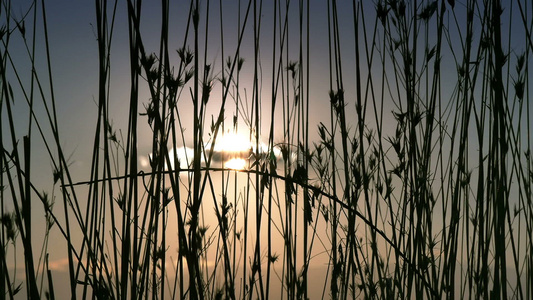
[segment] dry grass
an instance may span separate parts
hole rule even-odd
[[[502,11],[501,1],[354,1],[349,5],[330,0],[317,10],[310,1],[286,2],[239,1],[237,11],[225,8],[221,2],[190,0],[188,19],[173,20],[174,3],[162,0],[159,15],[158,44],[148,44],[144,26],[153,22],[141,13],[147,4],[136,1],[119,2],[95,0],[98,67],[97,113],[89,179],[77,183],[73,180],[57,120],[54,78],[48,43],[46,1],[33,2],[22,17],[14,17],[11,0],[3,0],[0,9],[1,31],[1,175],[0,293],[6,297],[53,298],[59,289],[68,289],[73,298],[126,299],[224,299],[473,298],[530,299],[533,294],[533,229],[531,131],[528,70],[531,51],[532,6],[525,0],[512,0]],[[120,88],[112,83],[113,42],[118,34],[128,34],[130,67],[126,128],[114,128],[110,92]],[[224,166],[225,154],[211,146],[232,131],[248,136],[252,146],[246,153],[230,154],[247,160],[245,169],[235,171]],[[53,187],[36,187],[32,171],[40,167],[31,158],[35,142],[42,143],[52,166]],[[68,285],[54,281],[48,257],[63,246],[68,260]],[[13,57],[12,40],[21,38],[32,68],[37,58],[47,60],[46,69],[30,74]],[[140,145],[152,145],[148,166],[140,165]],[[313,45],[320,41],[327,47],[328,55],[315,58]],[[27,122],[20,122],[12,107],[25,104]],[[322,15],[327,28],[327,37],[313,32]],[[50,235],[62,235],[63,245],[49,245]],[[114,30],[118,21],[127,21],[128,33]],[[24,263],[23,280],[12,262]],[[45,235],[37,239],[32,232],[43,226]],[[140,132],[150,128],[150,139],[142,138]],[[44,226],[33,219],[44,215]],[[186,158],[177,149],[190,149]],[[44,28],[44,36],[38,36],[36,28]],[[321,84],[330,90],[316,91]],[[115,19],[126,13],[127,20]]]

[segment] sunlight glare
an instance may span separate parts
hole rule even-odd
[[[223,135],[222,135],[219,141],[217,141],[215,149],[217,151],[222,151],[230,153],[234,153],[245,152],[252,148],[252,144],[248,138],[243,135],[233,132],[229,132]]]
[[[229,169],[239,170],[243,170],[245,168],[246,164],[246,160],[241,158],[233,158],[225,162],[224,166]]]
[[[229,132],[224,134],[216,144],[215,150],[222,152],[225,157],[224,167],[231,169],[237,170],[241,170],[245,168],[246,164],[246,159],[249,153],[252,148],[252,144],[248,138],[243,135],[233,132]]]

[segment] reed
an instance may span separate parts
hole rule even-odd
[[[53,21],[45,0],[24,3],[2,0],[0,7],[0,77],[1,175],[0,294],[9,299],[23,298],[122,299],[369,299],[412,298],[529,299],[533,296],[533,228],[531,134],[529,75],[533,7],[525,0],[369,1],[335,2],[238,0],[233,2],[192,0],[187,4],[161,0],[155,20],[145,10],[152,10],[150,2],[95,0],[95,28],[98,74],[90,165],[84,178],[73,177],[69,146],[64,145],[65,125],[58,120],[58,109],[62,104],[55,91],[62,88],[55,75],[61,69],[51,60],[48,23]],[[128,41],[129,90],[114,84],[115,40],[123,35]],[[247,137],[246,149],[233,150],[220,147],[232,133]],[[48,154],[50,187],[39,176],[43,163],[34,159],[37,151]],[[117,113],[111,108],[117,91],[128,95],[127,110]],[[69,262],[66,272],[53,269],[51,261],[64,258]],[[237,158],[245,165],[236,169],[225,162]],[[57,282],[59,276],[68,277],[68,285]],[[142,148],[150,148],[144,165]],[[62,244],[49,242],[60,235]]]

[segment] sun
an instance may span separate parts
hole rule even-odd
[[[229,169],[238,170],[243,170],[246,166],[246,160],[242,158],[232,158],[224,163],[224,167]]]
[[[252,143],[246,136],[233,132],[227,132],[221,136],[219,141],[216,142],[215,151],[222,153],[224,163],[224,167],[231,169],[240,170],[245,168],[250,151],[253,147]]]
[[[227,132],[220,137],[220,140],[217,141],[215,149],[216,150],[227,152],[244,152],[249,150],[252,146],[252,144],[248,138],[243,135],[233,132]]]

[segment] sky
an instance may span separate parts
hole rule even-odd
[[[55,0],[45,2],[48,19],[48,29],[55,98],[57,102],[57,114],[65,153],[72,154],[72,171],[76,179],[83,180],[88,176],[87,167],[90,163],[95,126],[97,119],[98,54],[96,35],[95,9],[92,1],[75,2]],[[327,16],[323,13],[327,8],[322,1],[311,1],[311,31],[316,38],[310,39],[310,56],[312,60],[310,86],[310,114],[314,119],[312,123],[329,122],[329,114],[322,113],[329,110],[329,83],[322,76],[329,67],[327,59],[319,59],[327,56]],[[110,113],[114,127],[125,131],[127,127],[129,76],[129,66],[126,9],[123,1],[119,1],[111,51],[110,102]],[[264,4],[260,51],[264,81],[261,88],[262,98],[268,100],[270,96],[272,20],[272,5]],[[156,1],[145,1],[143,7],[143,18],[142,29],[144,41],[148,52],[157,50],[158,44],[160,3]],[[218,3],[212,3],[209,36],[208,59],[217,73],[221,68],[221,50],[219,32]],[[171,6],[172,50],[181,47],[188,10],[188,1],[172,1]],[[230,15],[225,20],[225,56],[233,56],[235,52],[237,26],[234,22],[238,1],[225,1],[223,9],[224,13]],[[244,74],[250,74],[253,69],[253,49],[251,45],[252,34],[250,24],[245,35],[241,55],[245,59]],[[215,82],[215,88],[209,108],[212,116],[218,112],[220,100],[220,82]],[[42,76],[46,76],[46,63],[44,55],[37,55],[37,70]],[[298,42],[291,39],[289,60],[295,61],[299,58],[297,52]],[[339,11],[346,14],[342,27],[354,27],[349,18],[351,6],[343,3],[347,8]],[[251,79],[241,77],[241,85],[251,98],[252,84]],[[151,150],[150,143],[138,144],[140,153],[147,159]],[[346,53],[346,64],[349,65],[353,59],[349,49],[353,47],[352,42],[347,42],[348,46],[343,48]],[[290,35],[297,36],[297,17],[291,21]],[[140,126],[139,131],[148,138],[151,132],[147,126]],[[345,81],[353,77],[353,70],[345,68]],[[265,119],[268,115],[269,101],[263,100]],[[269,122],[263,122],[263,134],[268,132]],[[309,132],[313,137],[317,138],[317,132],[313,126]],[[28,114],[22,104],[19,106],[21,115]],[[181,102],[181,109],[187,110],[189,104]],[[29,63],[24,55],[19,62]],[[346,85],[347,94],[354,85]],[[21,5],[20,15],[28,5]],[[19,41],[13,41],[14,47],[20,46]],[[177,53],[170,53],[177,62]],[[42,40],[38,45],[44,51]],[[294,16],[297,8],[293,4]],[[21,122],[26,121],[27,117],[22,117]],[[37,28],[38,32],[42,32],[42,28]],[[143,94],[148,98],[147,90]],[[235,105],[229,105],[228,111]],[[47,155],[43,152],[43,161]]]
[[[93,126],[96,122],[96,105],[98,74],[96,61],[98,57],[95,28],[95,10],[93,1],[81,1],[77,2],[56,0],[46,1],[46,12],[48,16],[48,29],[55,97],[58,103],[58,116],[61,126],[63,140],[67,144],[66,151],[76,151],[74,159],[80,163],[91,149]],[[312,35],[310,42],[310,115],[317,118],[315,123],[329,121],[329,116],[322,113],[329,110],[329,83],[321,75],[328,72],[329,66],[328,62],[326,5],[320,1],[311,1],[310,31]],[[124,3],[119,1],[114,37],[112,44],[110,107],[116,127],[126,128],[124,118],[127,113],[129,78],[127,23]],[[353,29],[351,5],[348,1],[339,1],[340,27],[345,29],[341,34],[343,57],[345,61],[344,76],[346,94],[353,90],[352,82],[354,77],[353,62]],[[271,45],[272,7],[265,3],[263,10],[263,27],[261,38],[261,54],[264,82],[262,88],[263,98],[267,99],[270,95],[269,77],[271,76]],[[143,36],[148,51],[157,49],[160,2],[156,1],[146,1],[143,7]],[[219,39],[218,18],[218,3],[212,3],[212,18],[210,22],[208,59],[220,73],[221,48]],[[171,21],[175,28],[171,41],[177,50],[183,40],[183,30],[188,10],[188,1],[173,1],[171,5]],[[227,20],[234,17],[238,1],[225,1],[223,9],[230,17],[225,20],[225,56],[234,55],[236,25]],[[251,32],[249,28],[243,42],[242,56],[246,59],[254,54],[250,45]],[[20,59],[17,63],[29,65],[20,40],[15,38],[11,42],[13,48],[20,49]],[[46,78],[46,58],[43,54],[36,57],[37,71]],[[19,1],[13,9],[15,15],[22,15],[28,7],[28,1]],[[523,39],[512,37],[511,47],[516,52],[524,50]],[[292,49],[289,60],[298,60],[297,41],[291,40],[288,46]],[[291,21],[291,34],[297,35],[297,17]],[[41,34],[37,38],[38,51],[44,51]],[[254,68],[250,59],[244,63],[249,72]],[[373,10],[368,8],[365,15],[368,19],[372,19]],[[21,115],[26,113],[23,105],[17,106]],[[251,89],[251,82],[244,81],[243,87]],[[444,64],[443,68],[449,68],[454,72],[452,64]],[[217,97],[217,93],[213,93],[213,102],[220,101]],[[516,17],[513,21],[515,27],[520,20]],[[371,8],[371,2],[362,1]],[[215,83],[215,88],[220,88],[220,83]],[[42,33],[42,28],[37,28],[37,32]],[[458,8],[463,4],[458,0]],[[23,122],[28,117],[22,117]],[[462,13],[458,10],[459,18]]]
[[[63,150],[69,158],[74,182],[89,180],[94,130],[97,120],[98,64],[95,6],[92,1],[45,0],[54,93],[57,105],[57,113]],[[311,0],[310,4],[309,83],[310,140],[318,140],[317,125],[321,122],[328,125],[330,121],[328,39],[327,1]],[[125,134],[127,126],[130,81],[128,35],[128,27],[125,1],[118,1],[118,6],[111,48],[111,66],[109,100],[113,127]],[[235,55],[237,40],[239,0],[223,1],[224,25],[224,45],[220,43],[219,13],[219,1],[212,1],[211,7],[206,60],[211,63],[216,77],[220,75],[223,58]],[[273,8],[270,1],[264,1],[260,44],[261,76],[261,94],[263,109],[261,132],[266,137],[269,131],[272,67],[272,48]],[[352,9],[352,1],[338,1],[345,95],[354,95],[355,66]],[[142,34],[147,52],[157,51],[159,45],[160,1],[144,1],[142,16]],[[32,150],[32,160],[35,166],[34,181],[39,190],[46,190],[52,194],[53,180],[51,172],[51,163],[41,140],[35,139]],[[179,49],[183,41],[190,1],[170,1],[171,18],[170,49]],[[247,24],[240,55],[245,58],[241,80],[242,92],[246,91],[249,103],[252,95],[253,49],[253,33]],[[298,14],[296,2],[292,2],[289,23],[288,61],[298,61]],[[13,38],[10,50],[23,73],[23,82],[29,82],[29,64],[21,38]],[[148,125],[139,126],[139,163],[144,167],[151,154],[151,132]],[[65,250],[57,247],[62,244],[60,234],[51,235],[51,249],[58,250],[50,258],[56,270],[66,270]],[[40,24],[37,28],[37,46],[36,69],[40,76],[47,78],[43,36],[43,28]],[[15,103],[17,136],[20,140],[27,131],[28,112],[25,103]],[[452,97],[455,84],[453,76],[448,77],[447,72],[456,73],[456,64],[444,62],[443,67],[443,98]],[[220,83],[216,81],[208,109],[208,119],[217,114],[221,100]],[[12,9],[14,16],[22,16],[29,7],[30,0],[16,1]],[[526,49],[519,34],[511,36],[511,48],[518,53]],[[366,18],[372,21],[375,13],[372,0],[364,0]],[[192,111],[192,105],[186,96],[179,105],[181,111]],[[182,113],[186,130],[192,131],[192,119],[188,113]],[[465,16],[459,8],[464,8],[464,1],[456,1],[458,19]],[[145,87],[141,92],[141,102],[147,103],[149,95]],[[200,1],[201,17],[205,17],[207,1]],[[38,105],[35,113],[43,119],[45,115],[42,105]],[[348,111],[354,113],[354,99],[348,99]],[[390,100],[385,100],[387,113],[394,109]],[[234,113],[234,105],[232,101],[226,109],[229,114]],[[183,148],[192,148],[192,139],[188,138]],[[278,125],[282,117],[278,109],[275,120]],[[43,231],[36,224],[36,237]],[[178,60],[177,52],[172,52],[171,59]],[[393,125],[392,115],[384,121]],[[32,30],[28,25],[27,36],[31,36]],[[15,95],[21,95],[21,91],[15,87]],[[452,30],[450,34],[451,39],[457,38]],[[50,92],[49,87],[43,87],[46,93]],[[241,18],[245,5],[241,4]],[[46,136],[50,138],[50,131],[45,131]],[[395,128],[388,126],[391,134]],[[520,22],[519,17],[511,22]],[[205,23],[199,29],[205,30]],[[42,216],[35,217],[42,222]],[[379,74],[380,70],[370,70]],[[275,136],[278,141],[283,137]],[[451,17],[447,21],[453,24]],[[201,48],[204,42],[200,41]]]

